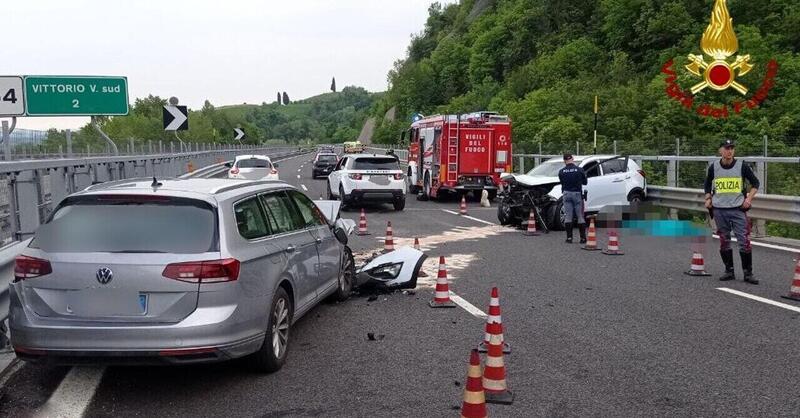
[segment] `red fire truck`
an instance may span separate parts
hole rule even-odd
[[[413,122],[408,132],[409,144],[408,184],[410,193],[418,194],[421,199],[437,198],[447,192],[464,193],[471,191],[488,190],[490,199],[496,196],[501,172],[511,172],[512,143],[511,138],[511,122],[509,117],[490,112],[479,112],[465,115],[439,115],[421,118]]]

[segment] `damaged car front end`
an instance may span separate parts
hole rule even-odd
[[[373,288],[380,290],[411,289],[416,287],[419,274],[423,263],[427,257],[424,253],[408,246],[404,246],[385,254],[375,254],[367,259],[361,267],[356,267],[353,287]],[[355,221],[348,219],[344,219],[340,217],[341,202],[332,200],[318,200],[314,202],[325,216],[334,229],[334,234],[337,238],[347,249],[347,253],[351,253],[348,244],[348,238],[355,230]]]
[[[546,232],[552,229],[558,229],[558,200],[549,194],[554,188],[560,184],[558,178],[536,178],[524,175],[517,175],[509,173],[504,173],[500,176],[504,186],[500,194],[501,200],[498,206],[498,220],[501,225],[510,225],[519,226],[529,219],[530,213],[534,214],[537,226]]]
[[[424,253],[411,247],[405,246],[391,252],[370,258],[356,273],[356,286],[377,288],[383,290],[406,289],[412,289],[416,287],[419,274],[423,263],[427,257]]]

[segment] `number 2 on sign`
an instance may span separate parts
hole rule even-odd
[[[2,100],[7,102],[16,103],[17,101],[16,95],[15,93],[15,89],[11,89],[3,96]]]
[[[73,99],[72,102],[72,107],[77,109],[77,108],[81,107],[79,105],[79,100],[77,99]]]

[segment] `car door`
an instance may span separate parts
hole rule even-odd
[[[316,299],[317,294],[318,272],[319,257],[318,257],[315,238],[306,229],[301,215],[285,191],[278,191],[259,195],[267,214],[270,228],[273,232],[274,237],[271,241],[280,249],[284,251],[288,260],[287,272],[293,277],[295,286],[296,312],[300,313],[311,307]]]
[[[266,212],[263,207],[258,196],[250,196],[234,203],[233,207],[238,235],[245,241],[241,244],[234,244],[241,262],[239,280],[243,288],[247,289],[246,297],[253,297],[268,296],[273,289],[275,281],[279,279],[288,266],[287,258],[284,254],[284,248],[277,243],[282,239],[273,239]]]
[[[341,180],[342,172],[348,160],[348,157],[343,157],[338,163],[335,168],[333,172],[328,176],[330,189],[335,196],[338,196],[339,185]]]
[[[341,256],[341,245],[335,237],[329,224],[317,206],[306,196],[298,191],[292,190],[289,193],[305,222],[305,227],[315,239],[317,251],[319,258],[318,274],[319,282],[317,290],[318,295],[326,294],[331,289],[337,287]]]
[[[609,205],[622,205],[627,204],[626,188],[625,177],[630,175],[626,171],[626,157],[617,157],[599,161],[600,175],[595,178],[593,186],[590,192],[591,197],[588,204],[587,210],[595,211]]]

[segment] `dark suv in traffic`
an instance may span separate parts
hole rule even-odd
[[[337,164],[339,160],[337,154],[333,153],[321,153],[316,154],[312,167],[312,178],[315,179],[321,176],[326,177],[332,172],[334,168]]]

